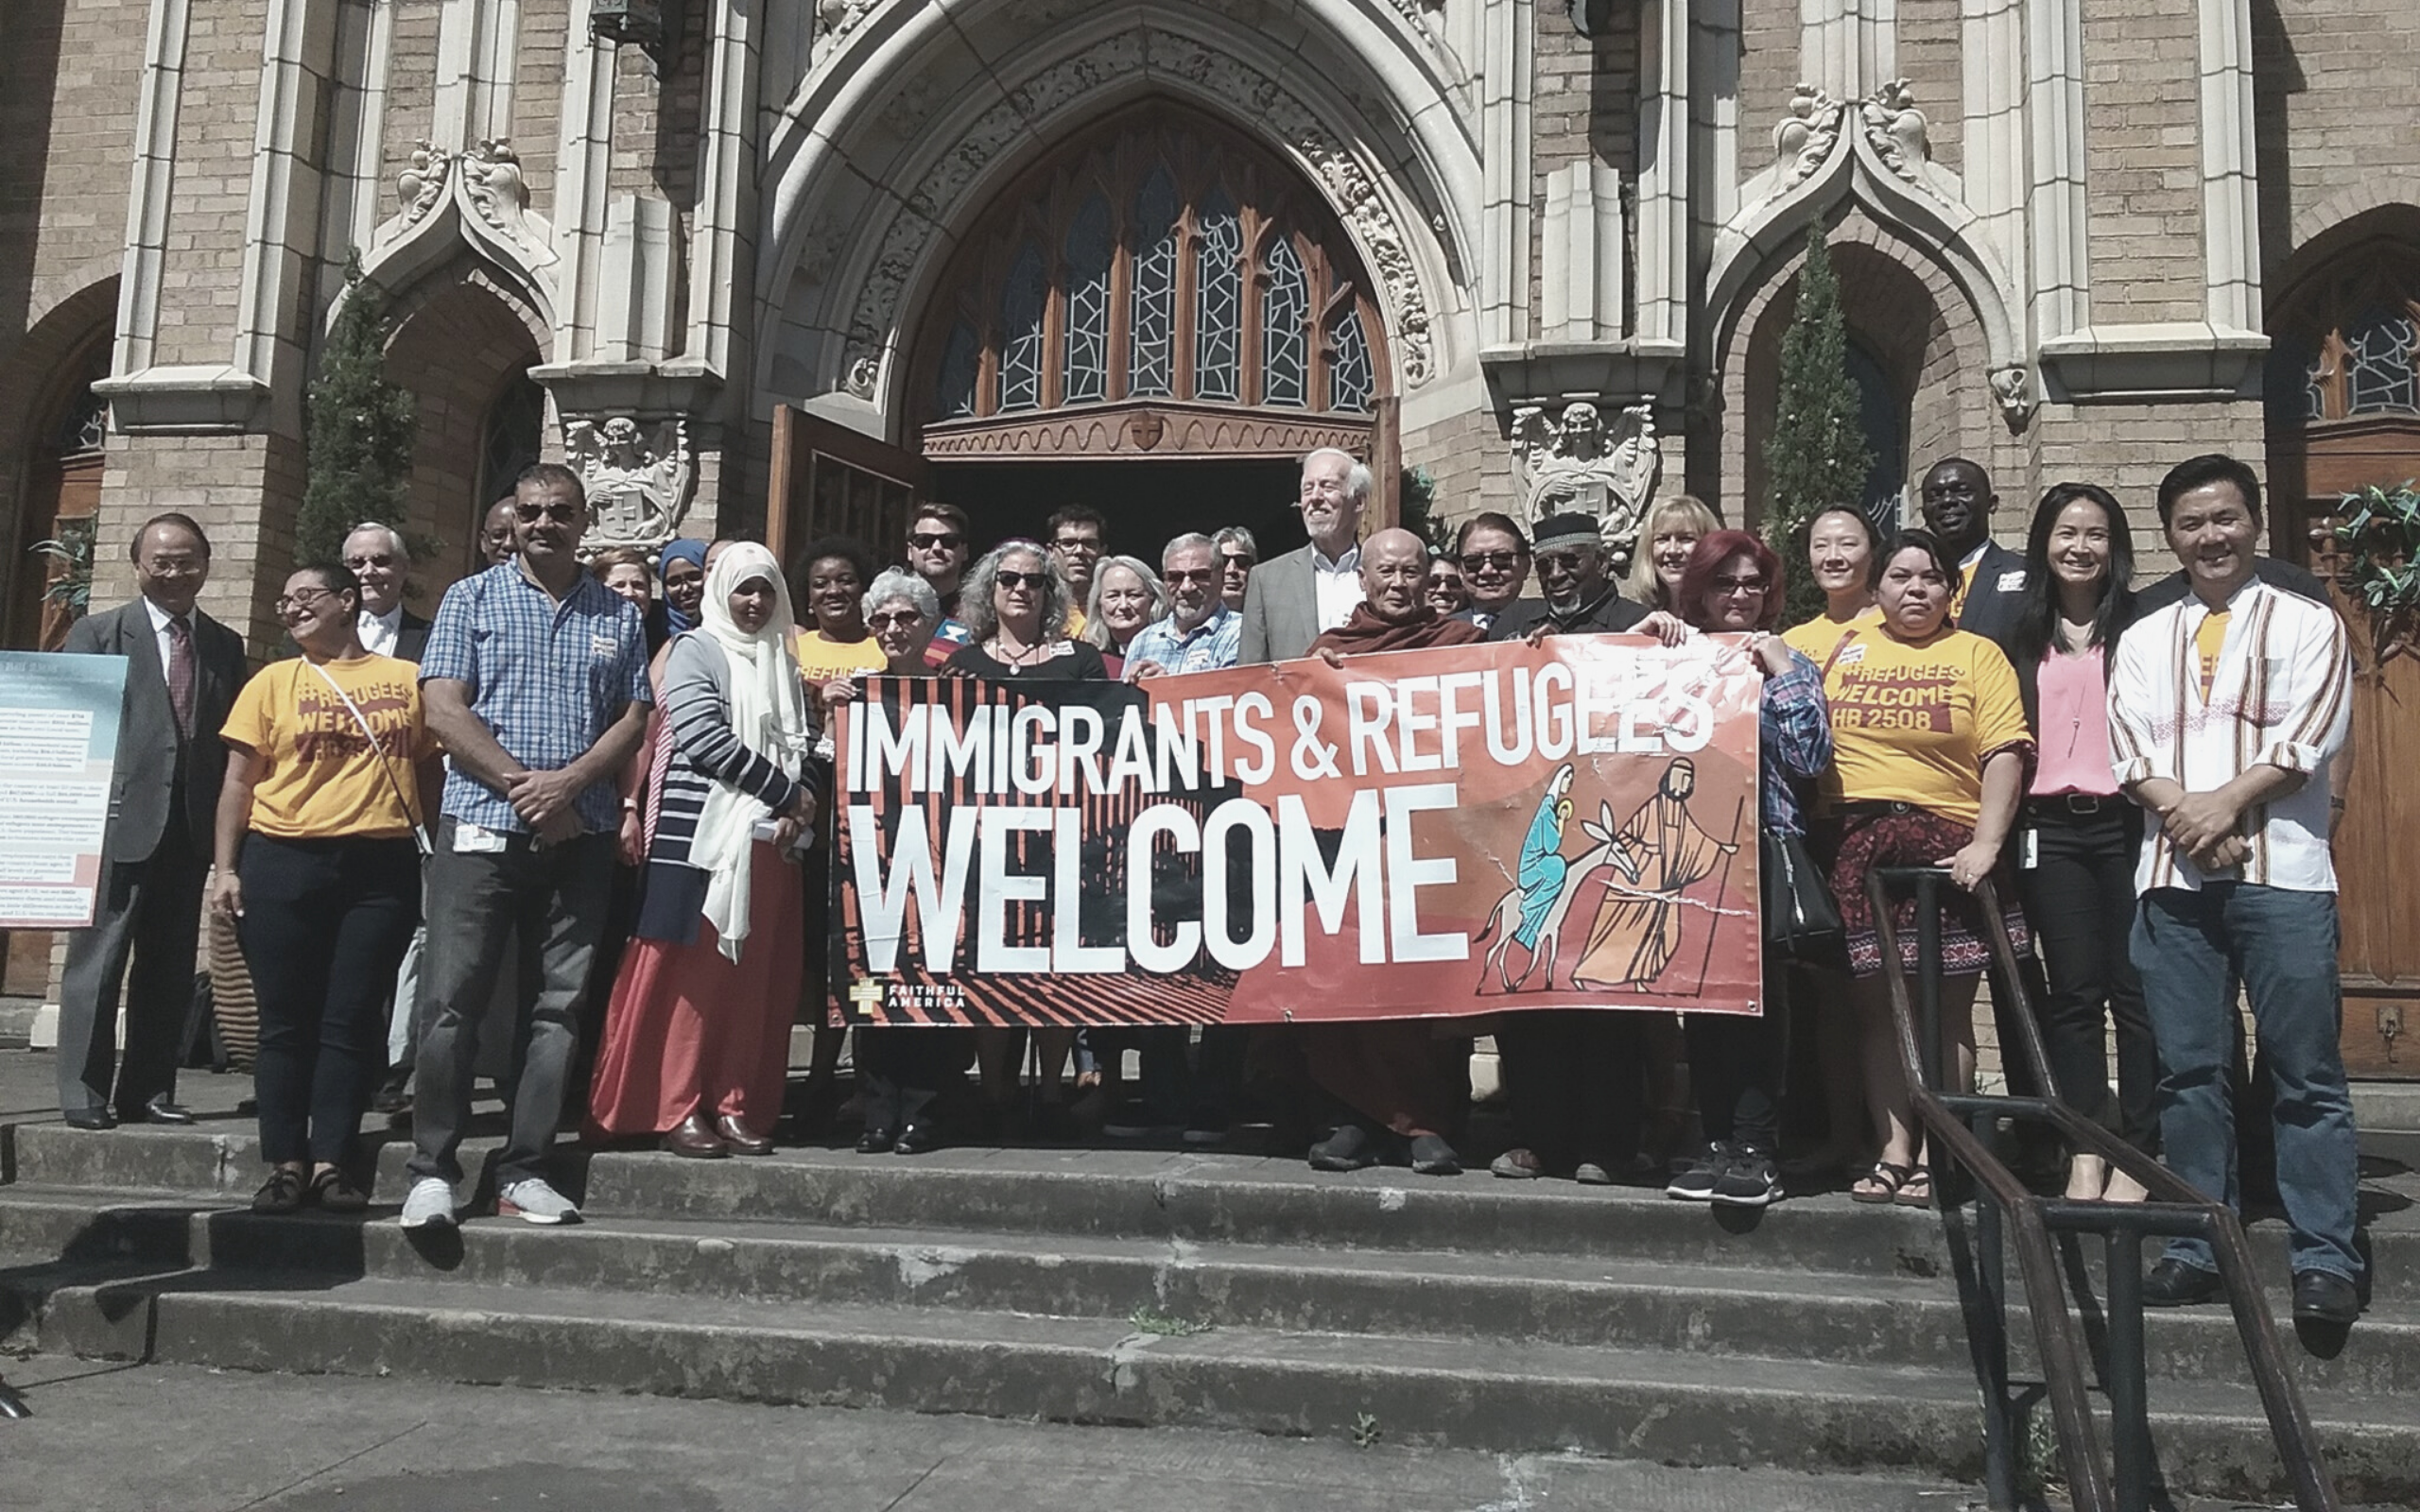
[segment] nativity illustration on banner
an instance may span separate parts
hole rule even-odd
[[[1474,1015],[1552,1006],[1755,1014],[1762,984],[1757,866],[1758,672],[1739,637],[1707,636],[1670,649],[1640,636],[1595,636],[1247,667],[1124,684],[875,678],[839,713],[831,947],[832,1022],[906,1024],[1238,1023]]]

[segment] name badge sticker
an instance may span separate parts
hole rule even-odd
[[[592,655],[598,659],[610,659],[618,653],[619,645],[614,638],[607,636],[592,636]]]
[[[2026,587],[2027,576],[2025,569],[2001,572],[1997,579],[1997,592],[2008,593],[2022,591]]]
[[[1861,662],[1865,658],[1867,647],[1862,644],[1853,644],[1841,649],[1834,661],[1837,665],[1846,665]]]

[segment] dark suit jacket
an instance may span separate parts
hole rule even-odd
[[[1984,636],[2006,648],[2007,641],[2021,610],[2027,588],[2027,569],[2024,555],[1990,541],[1970,574],[1968,590],[1956,624],[1958,628]]]
[[[1321,632],[1310,546],[1305,546],[1255,565],[1249,577],[1238,649],[1238,664],[1252,664],[1301,659]]]
[[[90,615],[69,628],[64,652],[125,656],[129,662],[112,783],[106,850],[110,861],[139,862],[153,855],[170,821],[185,822],[199,856],[212,854],[215,814],[225,769],[226,748],[219,737],[233,701],[248,675],[244,646],[236,633],[197,610],[192,616],[196,676],[193,736],[184,740],[176,727],[156,637],[146,604],[139,598],[114,610]],[[174,792],[182,754],[184,782],[182,794]]]
[[[1537,623],[1548,622],[1550,634],[1607,633],[1627,630],[1648,616],[1648,609],[1619,596],[1615,587],[1609,583],[1599,597],[1565,616],[1555,616],[1543,599],[1524,597],[1516,600],[1498,614],[1487,630],[1488,641],[1499,643],[1524,637]]]
[[[417,663],[423,659],[432,621],[417,615],[406,607],[402,612],[395,644],[389,654],[396,658]]]
[[[2265,556],[2255,558],[2255,576],[2275,588],[2333,607],[2325,584],[2308,569],[2282,559]],[[2136,595],[2136,614],[2147,614],[2181,602],[2191,591],[2187,574],[2181,569],[2141,589]]]

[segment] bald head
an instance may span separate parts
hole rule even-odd
[[[1366,603],[1381,620],[1397,625],[1420,617],[1426,610],[1424,589],[1429,555],[1424,541],[1407,529],[1390,528],[1372,535],[1361,547],[1360,578]]]

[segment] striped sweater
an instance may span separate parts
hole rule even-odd
[[[2122,635],[2108,678],[2112,766],[2124,788],[2153,777],[2169,779],[2194,794],[2215,791],[2259,764],[2305,774],[2307,780],[2296,791],[2246,811],[2242,826],[2251,852],[2236,871],[2207,875],[2155,828],[2146,838],[2137,865],[2137,892],[2165,888],[2198,890],[2205,882],[2235,881],[2295,891],[2335,891],[2329,845],[2329,768],[2346,744],[2350,715],[2350,658],[2343,627],[2331,608],[2272,587],[2256,577],[2236,593],[2207,699],[2202,694],[2196,635],[2210,611],[2196,595],[2144,615]]]
[[[662,720],[650,772],[647,855],[651,864],[690,865],[690,850],[707,794],[717,781],[731,783],[777,812],[790,805],[800,783],[740,742],[733,729],[726,678],[728,662],[719,646],[708,636],[693,630],[673,641],[666,654],[659,703]],[[817,786],[813,764],[803,780],[811,791]]]

